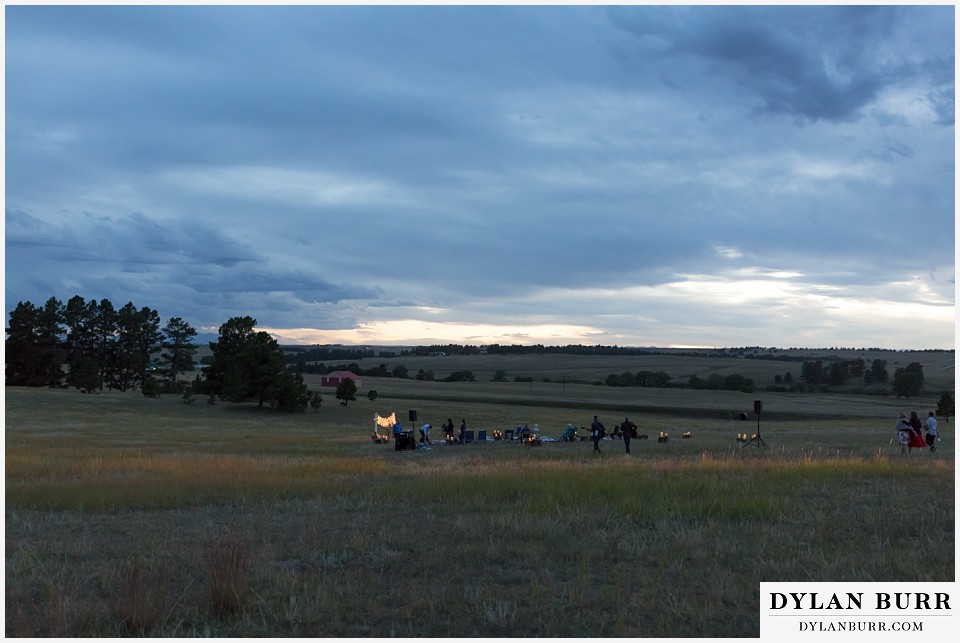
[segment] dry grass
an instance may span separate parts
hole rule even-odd
[[[745,424],[729,418],[727,397],[701,414],[643,413],[641,425],[693,433],[692,440],[634,441],[629,459],[618,442],[605,441],[598,457],[589,443],[549,444],[536,449],[501,442],[398,453],[369,441],[373,412],[419,408],[424,419],[466,416],[475,428],[538,422],[552,435],[572,416],[581,424],[618,398],[598,398],[582,408],[483,401],[465,393],[463,403],[399,397],[291,416],[222,405],[184,405],[178,399],[15,389],[6,391],[6,634],[10,636],[219,636],[430,637],[515,636],[523,637],[756,636],[759,632],[755,595],[760,581],[953,581],[954,456],[950,432],[940,451],[901,458],[889,441],[892,427],[886,406],[870,412],[828,400],[810,401],[790,418],[763,424],[770,449],[740,449],[733,437]],[[436,385],[424,393],[448,395],[448,388]]]

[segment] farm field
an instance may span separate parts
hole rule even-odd
[[[954,581],[955,495],[954,422],[940,423],[945,437],[939,450],[902,456],[891,439],[898,412],[933,410],[938,396],[910,399],[860,396],[617,388],[551,381],[447,383],[365,378],[356,402],[338,406],[330,388],[318,413],[284,414],[242,405],[108,392],[87,396],[71,390],[7,388],[5,403],[6,636],[638,637],[754,637],[759,635],[758,591],[760,581]],[[608,428],[628,414],[651,439],[633,441],[629,457],[618,440],[604,440],[597,455],[589,442],[526,446],[500,441],[399,452],[370,440],[374,414],[395,412],[404,425],[410,408],[437,428],[447,418],[489,431],[537,423],[545,436],[559,437],[567,422],[586,427],[596,413]],[[769,448],[740,448],[735,435],[757,429],[752,400],[762,398],[761,433]],[[606,373],[638,367],[589,363],[583,367]],[[307,376],[307,385],[319,390],[319,376]],[[671,434],[668,443],[656,442],[660,430]],[[380,395],[375,402],[364,397],[371,387]]]
[[[863,359],[869,366],[875,358],[886,361],[891,378],[896,369],[914,362],[922,363],[928,391],[954,390],[955,357],[953,351],[895,351],[841,350],[779,351],[775,354],[785,359],[748,359],[733,357],[712,357],[707,354],[695,355],[696,351],[675,351],[657,348],[662,354],[628,356],[551,354],[505,354],[430,356],[367,357],[356,361],[361,368],[372,368],[384,363],[390,371],[398,365],[406,366],[412,378],[420,369],[433,371],[438,381],[457,371],[470,370],[478,381],[491,381],[498,370],[504,371],[506,379],[512,381],[516,377],[532,377],[538,381],[595,383],[602,382],[609,374],[642,370],[667,372],[675,383],[686,383],[693,374],[705,379],[712,375],[728,376],[735,373],[754,380],[759,391],[774,383],[775,376],[791,373],[794,378],[799,378],[803,362],[786,358],[800,358],[811,361],[830,356],[846,359]],[[331,360],[339,363],[347,360]],[[848,387],[858,385],[852,382]]]

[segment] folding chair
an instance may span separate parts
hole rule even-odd
[[[487,434],[486,430],[482,430],[478,432],[477,441],[478,442],[483,442],[485,443],[487,439],[486,434]]]
[[[509,441],[513,441],[514,437],[514,430],[505,430],[504,433],[504,440]]]
[[[465,431],[464,443],[468,443],[475,442],[474,436],[474,432],[472,430],[469,430]]]

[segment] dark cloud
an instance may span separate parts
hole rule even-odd
[[[237,242],[228,234],[199,222],[193,224],[183,220],[158,222],[138,212],[119,218],[95,215],[86,212],[64,220],[43,220],[20,209],[6,209],[7,232],[6,242],[8,248],[34,248],[39,254],[37,261],[86,261],[110,263],[126,266],[145,265],[174,265],[200,263],[231,267],[244,262],[256,262],[264,260],[250,246]]]
[[[687,19],[689,12],[684,9],[673,9],[674,21],[656,17],[650,22],[650,9],[620,10],[613,12],[616,23],[639,38],[648,47],[653,40],[666,56],[693,56],[704,64],[704,74],[727,76],[739,89],[756,98],[755,112],[793,116],[808,122],[826,121],[839,122],[857,120],[883,89],[918,74],[936,79],[952,97],[952,77],[942,73],[946,60],[936,51],[918,63],[905,56],[891,56],[887,49],[905,44],[891,37],[902,13],[896,8],[861,7],[822,7],[817,9],[792,7],[713,7],[704,9]],[[949,20],[950,8],[940,7],[931,10]]]

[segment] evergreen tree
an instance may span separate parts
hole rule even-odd
[[[241,350],[236,360],[240,367],[244,393],[247,399],[257,399],[259,407],[263,408],[265,401],[274,397],[270,393],[275,391],[283,373],[284,365],[284,358],[277,341],[263,330],[254,334]]]
[[[172,382],[176,382],[178,373],[193,369],[193,358],[199,345],[191,342],[198,332],[189,324],[177,316],[169,320],[162,330],[164,351],[160,357],[166,366],[166,374]]]
[[[108,299],[104,298],[98,303],[92,299],[88,305],[91,316],[94,358],[98,366],[100,385],[110,385],[114,380],[118,357],[117,352],[118,330],[118,314],[113,305]]]
[[[68,384],[79,389],[101,388],[100,370],[95,348],[96,344],[95,319],[96,301],[91,301],[89,305],[82,296],[76,295],[67,302],[63,312],[63,319],[67,332],[64,344],[66,359],[69,369],[66,378]],[[91,381],[94,376],[98,382]],[[91,375],[92,370],[97,375]]]
[[[281,373],[278,378],[274,397],[277,410],[289,412],[300,412],[305,410],[310,403],[312,394],[305,384],[301,373]]]
[[[213,363],[204,370],[208,390],[212,393],[227,397],[223,391],[225,377],[228,369],[239,354],[245,343],[251,339],[255,332],[256,320],[249,316],[232,318],[219,327],[219,336],[218,341],[208,343],[213,353]]]
[[[916,397],[923,388],[924,380],[921,363],[913,362],[907,366],[896,370],[894,376],[892,387],[895,394],[899,397]]]
[[[801,377],[809,384],[816,385],[821,383],[823,372],[823,365],[821,360],[810,362],[804,362],[802,366]]]
[[[887,364],[886,360],[875,359],[872,364],[870,369],[871,377],[871,382],[882,382],[887,380],[889,376],[886,366]]]
[[[850,375],[849,363],[845,361],[837,361],[829,364],[829,371],[825,373],[827,381],[832,385],[842,385],[846,383]]]
[[[946,418],[946,421],[949,421],[949,417],[955,415],[955,402],[953,394],[945,390],[942,394],[938,402],[937,408],[935,413],[938,416]]]
[[[337,388],[335,396],[338,400],[339,398],[345,407],[349,401],[353,401],[356,399],[357,387],[355,382],[349,378],[343,378]]]
[[[52,388],[59,386],[64,376],[62,368],[65,355],[59,341],[64,329],[60,324],[62,304],[54,298],[50,298],[42,309],[29,302],[19,302],[17,306],[10,314],[9,323],[6,329],[7,337],[5,344],[6,358],[6,384],[18,386],[48,386]]]
[[[138,309],[129,301],[117,313],[117,336],[116,355],[113,382],[120,390],[125,391],[146,381],[152,355],[159,350],[162,340],[159,314],[154,310],[147,307]]]
[[[256,320],[250,317],[234,317],[220,327],[219,341],[209,343],[214,355],[214,363],[204,371],[207,382],[207,387],[211,394],[219,394],[222,398],[235,402],[239,402],[256,399],[261,409],[266,401],[276,401],[277,392],[286,386],[281,376],[284,372],[285,358],[277,342],[267,332],[255,331]]]

